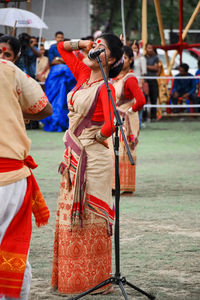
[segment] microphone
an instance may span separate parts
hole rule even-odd
[[[91,50],[88,55],[88,58],[92,60],[93,59],[94,59],[99,56],[102,52],[105,52],[105,49],[103,48],[96,50]]]

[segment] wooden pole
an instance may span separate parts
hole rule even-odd
[[[183,22],[183,0],[179,0],[179,42],[181,45],[183,41],[182,38]],[[183,50],[181,47],[179,51],[180,57],[180,63],[182,63],[182,54]]]
[[[166,45],[166,43],[164,35],[163,25],[161,13],[160,4],[159,0],[154,0],[154,2],[157,18],[159,29],[161,41],[161,45]],[[165,56],[167,67],[169,67],[169,59],[167,51],[165,51]]]
[[[195,18],[197,15],[200,9],[200,0],[199,1],[189,21],[185,28],[183,33],[182,35],[182,39],[183,41],[186,37],[189,30],[195,19]],[[178,53],[178,51],[175,51],[175,52],[170,62],[170,64],[168,68],[167,73],[170,74],[170,73],[175,61],[175,59]]]
[[[147,28],[147,0],[143,0],[142,3],[142,34],[143,50],[143,54],[145,54],[145,49],[147,42],[147,31],[148,33]]]
[[[186,37],[188,32],[188,31],[192,25],[200,9],[200,0],[199,1],[189,21],[185,28],[183,33],[182,36],[183,41]]]

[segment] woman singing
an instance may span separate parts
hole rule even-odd
[[[127,46],[124,46],[124,63],[123,68],[119,75],[113,80],[113,85],[115,89],[116,93],[117,104],[117,108],[124,122],[123,126],[127,140],[130,150],[136,164],[136,146],[138,142],[139,128],[139,124],[138,111],[143,107],[146,102],[145,98],[138,84],[138,82],[132,70],[133,64],[133,52],[131,48]],[[126,149],[123,140],[121,140],[119,151],[119,159],[120,181],[120,190],[126,192],[135,192],[135,165],[133,166],[130,164]],[[113,175],[113,189],[115,189],[115,179]]]
[[[99,65],[96,59],[87,59],[87,65],[81,62],[72,52],[79,49],[87,50],[92,47],[94,51],[104,49],[100,56],[104,70],[108,77],[112,78],[117,76],[123,67],[123,46],[119,38],[112,34],[104,34],[94,42],[85,40],[59,42],[58,50],[63,59],[72,72],[77,82],[75,88],[68,94],[69,122],[69,127],[63,138],[66,149],[64,153],[64,157],[59,169],[62,174],[59,195],[56,220],[53,263],[52,286],[61,293],[68,294],[78,294],[95,286],[110,277],[111,269],[111,226],[114,219],[114,215],[111,191],[112,187],[112,154],[106,141],[114,130],[113,120],[114,116],[112,105],[108,96]],[[98,289],[98,293],[108,293],[112,291],[111,285]],[[109,84],[114,100],[115,94],[113,86]]]

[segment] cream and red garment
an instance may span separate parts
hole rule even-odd
[[[33,212],[36,219],[37,226],[45,225],[48,221],[49,215],[49,211],[44,200],[34,177],[30,170],[38,166],[28,154],[30,149],[31,140],[27,137],[22,112],[35,113],[39,112],[47,105],[48,101],[46,96],[40,87],[34,80],[29,77],[12,63],[4,60],[0,60],[0,126],[1,130],[0,139],[0,188],[19,181],[27,176],[27,188],[23,202],[18,212],[14,216],[12,220],[6,229],[0,245],[0,293],[8,297],[12,297],[19,298],[23,281],[24,274],[30,242],[32,213]],[[0,198],[0,202],[9,200]],[[6,218],[3,215],[1,222]]]
[[[138,84],[138,82],[133,72],[131,71],[121,78],[119,74],[119,76],[113,80],[113,85],[115,89],[117,102],[117,108],[123,121],[123,127],[126,138],[132,155],[134,159],[135,164],[133,167],[130,163],[125,146],[124,142],[120,131],[119,135],[120,137],[119,156],[120,185],[120,190],[131,192],[135,191],[136,150],[137,142],[138,144],[139,128],[139,123],[138,110],[140,110],[146,102],[145,98]],[[113,175],[113,189],[115,189],[115,172]],[[128,110],[132,107],[132,111]],[[110,145],[112,140],[109,140]]]
[[[27,177],[27,188],[23,202],[18,212],[14,216],[6,230],[0,245],[0,294],[6,295],[8,297],[14,297],[19,298],[23,282],[30,242],[32,227],[32,211],[34,215],[36,224],[39,227],[48,223],[49,215],[49,211],[38,185],[31,171],[31,175]],[[34,169],[38,166],[34,161],[31,156],[27,156],[27,158],[23,161],[12,159],[0,158],[0,174],[22,169],[24,165],[30,169]],[[7,201],[7,199],[0,199],[0,201]],[[2,220],[6,217],[2,216]]]
[[[68,294],[76,294],[92,287],[104,280],[110,277],[112,263],[111,259],[112,255],[112,246],[110,234],[110,224],[112,224],[114,219],[114,214],[111,190],[112,186],[112,151],[96,141],[95,136],[100,129],[102,134],[109,137],[114,129],[113,122],[113,110],[111,107],[111,122],[109,111],[109,101],[105,85],[102,80],[92,83],[88,83],[91,70],[71,53],[66,52],[63,47],[63,43],[59,43],[58,48],[59,52],[77,80],[77,84],[73,91],[68,94],[69,122],[69,129],[64,136],[63,140],[66,148],[60,170],[62,174],[59,195],[56,220],[52,278],[52,286],[61,293]],[[114,88],[110,85],[111,90],[115,99]]]
[[[0,158],[10,158],[20,160],[24,160],[28,155],[30,150],[31,142],[27,135],[22,112],[33,113],[38,113],[48,104],[48,100],[44,92],[35,80],[28,76],[12,63],[8,61],[0,59],[0,102],[0,126],[1,130],[0,139]],[[23,168],[18,170],[0,174],[0,186],[9,184],[17,181],[30,175],[29,167],[24,166]]]

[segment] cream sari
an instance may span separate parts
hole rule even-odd
[[[73,96],[74,101],[73,106],[69,103],[73,92],[68,93],[69,123],[69,130],[67,130],[63,138],[66,148],[63,161],[60,166],[60,171],[62,175],[58,203],[56,221],[53,264],[52,285],[55,288],[61,293],[68,294],[78,294],[91,288],[110,277],[111,269],[111,225],[114,219],[113,205],[111,192],[112,186],[112,155],[110,150],[95,140],[95,135],[103,125],[92,121],[92,117],[95,110],[99,92],[102,84],[98,82],[89,87],[83,85]]]

